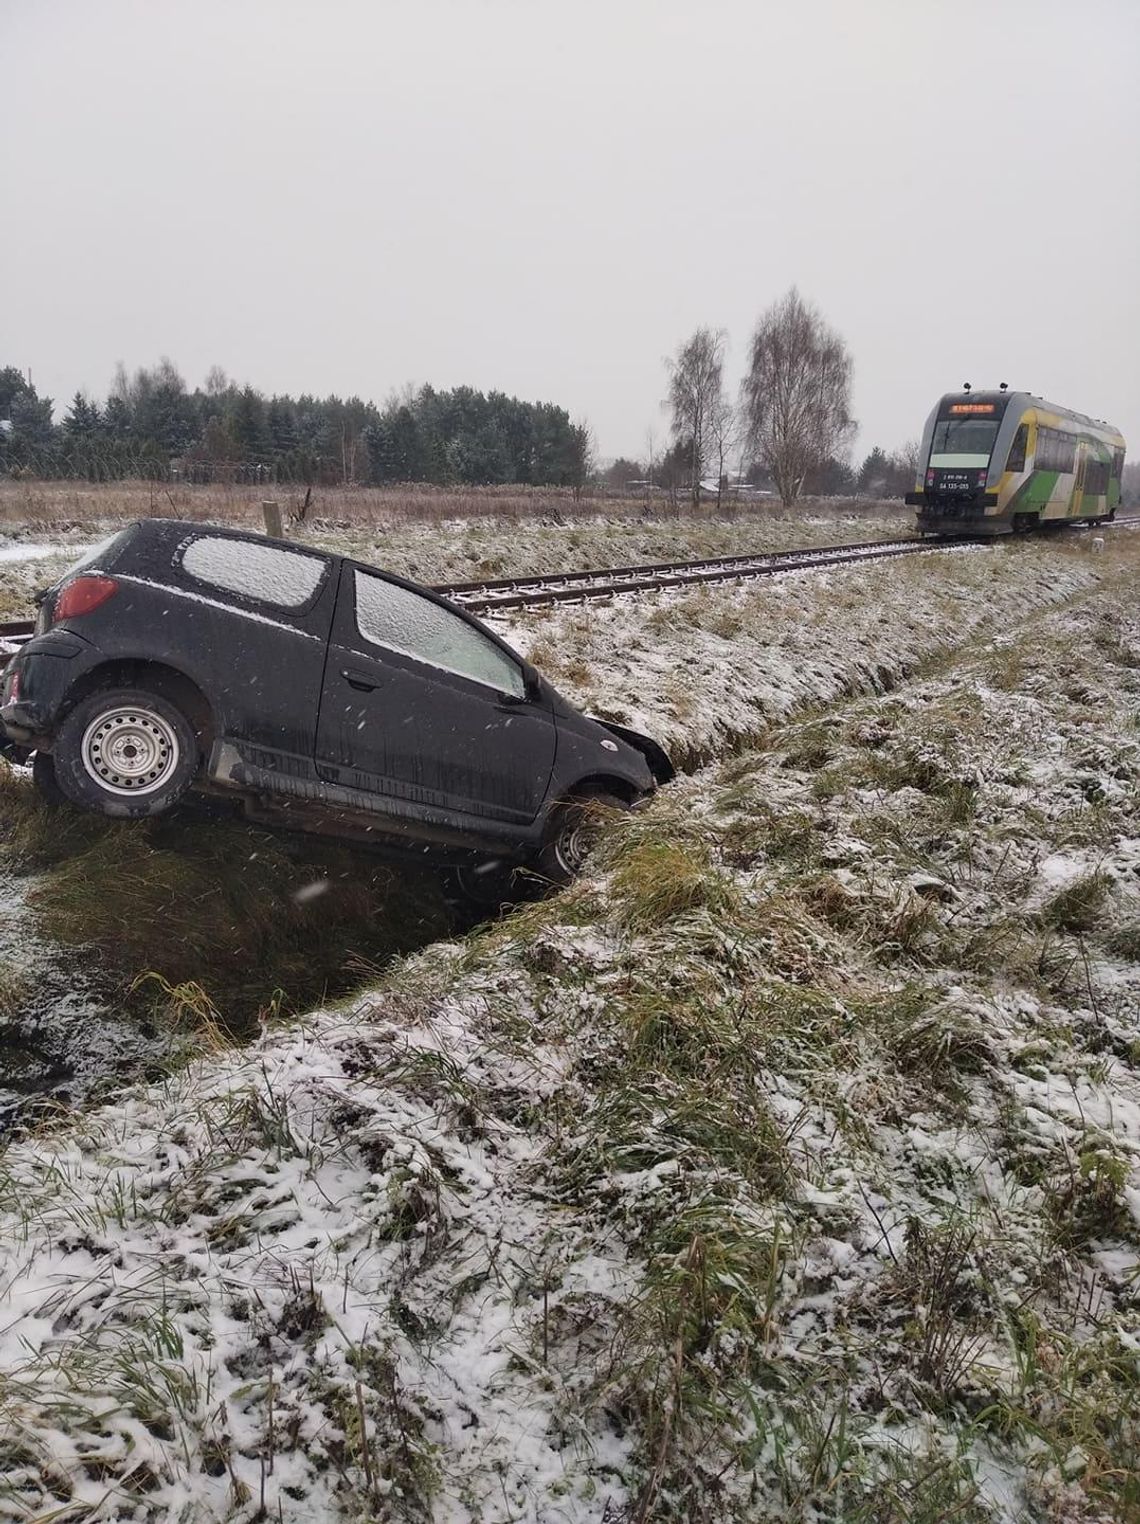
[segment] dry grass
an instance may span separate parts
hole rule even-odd
[[[589,489],[577,500],[569,488],[508,486],[446,488],[425,484],[404,484],[393,487],[314,487],[306,519],[348,527],[479,518],[514,520],[540,518],[562,525],[599,516],[626,520],[687,518],[696,516],[687,499],[658,492],[649,498],[603,489]],[[52,528],[154,516],[261,525],[261,501],[276,499],[287,514],[299,512],[307,489],[296,485],[196,485],[138,481],[91,483],[80,481],[1,481],[0,486],[0,526]],[[912,515],[899,504],[858,499],[806,500],[788,511],[782,505],[727,502],[703,505],[699,515],[723,521],[794,520],[806,511],[875,517],[894,511],[909,530]]]

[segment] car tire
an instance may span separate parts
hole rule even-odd
[[[192,724],[170,700],[143,689],[100,690],[84,699],[67,714],[56,732],[53,751],[55,782],[71,803],[112,817],[143,818],[159,815],[170,809],[192,784],[199,768],[199,749]]]
[[[560,886],[568,885],[582,870],[596,841],[605,813],[615,811],[627,812],[631,807],[628,802],[611,794],[601,791],[561,801],[552,808],[548,817],[542,845],[533,863],[533,870],[550,885]]]
[[[62,806],[69,802],[60,786],[56,775],[53,754],[36,750],[31,759],[31,766],[33,781],[40,795],[46,803],[54,807]]]

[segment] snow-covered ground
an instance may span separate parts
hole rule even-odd
[[[612,831],[582,883],[467,940],[422,951],[349,1006],[311,1016],[10,1146],[0,1160],[0,1518],[528,1520],[1121,1519],[1140,1453],[1135,1394],[1140,1377],[1140,655],[1135,555],[1032,546],[839,571],[517,626],[558,679],[712,762]]]

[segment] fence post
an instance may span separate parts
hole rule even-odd
[[[283,520],[280,505],[276,500],[262,501],[262,508],[266,534],[271,537],[284,538]]]

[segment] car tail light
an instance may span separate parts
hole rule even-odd
[[[54,601],[53,617],[55,622],[88,614],[111,598],[118,590],[119,585],[114,579],[100,575],[82,575],[66,584]]]
[[[935,482],[935,473],[933,469],[928,469],[926,473],[926,485],[929,487],[933,487]]]
[[[977,483],[978,487],[984,487],[986,482],[987,472],[983,470],[978,473]]]

